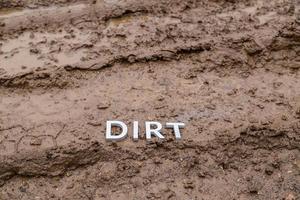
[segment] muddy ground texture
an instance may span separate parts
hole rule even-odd
[[[299,0],[185,0],[160,1],[114,0],[73,1],[67,0],[0,0],[0,200],[21,199],[25,200],[42,199],[98,200],[103,199],[119,200],[132,199],[225,199],[276,199],[295,200],[300,198],[300,24]],[[117,143],[107,143],[104,136],[105,122],[111,119],[123,120],[131,127],[133,120],[143,121],[152,120],[163,122],[178,121],[186,123],[186,127],[182,132],[183,140],[175,141],[172,132],[165,130],[166,140],[146,142],[144,136],[136,143],[130,139]]]

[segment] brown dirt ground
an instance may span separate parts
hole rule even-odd
[[[150,0],[146,1],[130,0],[94,0],[90,1],[62,0],[0,0],[0,200],[26,200],[48,199],[59,200],[100,200],[105,199],[118,200],[137,199],[204,200],[263,199],[300,200],[300,2],[296,0]],[[104,140],[105,121],[118,118],[131,126],[134,119],[141,123],[149,119],[162,122],[179,121],[186,123],[186,128],[182,130],[183,140],[175,141],[171,131],[165,131],[166,140],[146,142],[144,136],[136,143],[129,138],[119,143],[109,143]]]

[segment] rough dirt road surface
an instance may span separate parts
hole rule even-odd
[[[300,198],[300,12],[300,2],[296,0],[147,0],[99,0],[87,1],[65,0],[0,0],[0,200],[46,200],[50,199],[91,200],[164,199],[192,200],[275,199],[295,200]],[[122,142],[110,143],[105,141],[105,121],[113,119],[123,120],[131,127],[133,119],[142,122],[149,120],[164,122],[177,121],[186,123],[182,141],[175,141],[172,132],[163,132],[168,138],[164,141],[145,142],[144,136],[136,143],[129,138]]]

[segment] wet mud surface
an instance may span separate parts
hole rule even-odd
[[[276,199],[295,200],[300,198],[300,4],[298,0],[250,1],[221,0],[209,1],[204,0],[174,1],[96,0],[92,1],[58,0],[46,1],[16,0],[10,1],[0,0],[0,199],[84,199],[88,200],[113,199],[229,199]],[[165,131],[166,140],[146,142],[144,136],[137,142],[133,142],[130,127],[128,140],[116,143],[105,142],[105,122],[112,119],[122,120],[131,127],[134,120],[141,122],[151,120],[163,122],[180,121],[186,124],[181,142],[175,140],[171,131]],[[142,125],[140,131],[145,131]]]

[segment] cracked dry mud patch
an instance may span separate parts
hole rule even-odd
[[[10,0],[0,0],[0,199],[73,199],[123,199],[266,199],[298,200],[300,191],[300,2],[296,0],[251,1],[219,0],[158,1],[112,0],[77,1],[73,0]],[[152,120],[163,122],[180,121],[187,124],[182,133],[183,140],[175,142],[172,131],[163,132],[167,140],[146,142],[144,136],[136,143],[129,139],[118,143],[107,143],[104,136],[106,120],[118,119],[127,123],[131,128],[133,120],[143,121]]]

